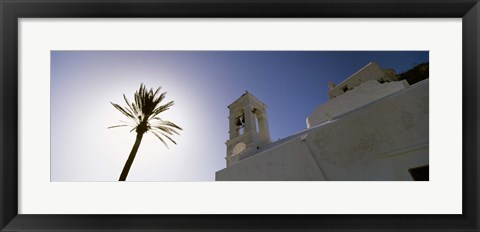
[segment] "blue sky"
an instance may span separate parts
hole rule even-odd
[[[134,181],[213,181],[215,172],[225,167],[225,142],[228,138],[228,105],[239,97],[247,90],[267,105],[271,138],[274,142],[306,128],[305,118],[319,105],[327,101],[328,82],[332,81],[337,84],[370,62],[375,61],[383,68],[394,68],[398,74],[420,63],[429,61],[429,51],[385,51],[379,52],[359,51],[151,51],[51,51],[51,181],[116,181],[126,160],[136,136],[126,128],[106,129],[127,119],[111,105],[110,101],[123,105],[123,92],[130,100],[142,82],[149,88],[161,87],[167,94],[165,102],[172,100],[176,103],[164,116],[184,128],[181,135],[176,137],[177,145],[171,144],[169,150],[151,134],[145,135],[127,180]]]

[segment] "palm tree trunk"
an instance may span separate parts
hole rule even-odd
[[[127,160],[120,176],[119,181],[125,181],[131,167],[131,165],[132,165],[139,147],[143,136],[143,133],[137,133],[136,140],[134,145]]]

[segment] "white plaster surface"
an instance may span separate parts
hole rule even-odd
[[[257,155],[252,156],[216,173],[216,181],[229,180],[233,180],[237,181],[246,180],[263,180],[268,181],[273,180],[296,181],[321,180],[325,180],[312,155],[308,150],[303,141],[297,137],[279,145],[273,149],[267,150]]]
[[[267,106],[259,100],[253,95],[247,91],[239,98],[227,107],[230,111],[229,120],[229,140],[226,141],[227,150],[226,159],[227,166],[231,166],[239,161],[248,157],[256,153],[262,147],[266,144],[270,143],[270,134],[268,124],[268,119],[266,111]],[[237,125],[238,120],[243,121],[243,125]],[[243,132],[239,132],[242,130],[243,128]]]
[[[371,80],[362,84],[351,91],[349,91],[317,107],[313,113],[307,117],[307,128],[321,123],[339,116],[343,114],[366,105],[376,100],[384,97],[404,89],[410,85],[406,81],[390,82],[381,84],[375,80]]]
[[[402,82],[381,84],[392,88],[388,91],[381,92],[383,97],[363,106],[337,116],[334,121],[328,121],[272,144],[252,156],[216,173],[216,180],[225,181],[272,180],[320,180],[343,181],[372,181],[413,180],[407,170],[429,164],[429,81],[425,80],[402,90],[405,86]],[[362,92],[362,88],[357,88],[349,93],[354,95],[358,92]],[[377,86],[371,83],[366,83],[369,88]]]
[[[367,81],[375,80],[380,81],[387,77],[387,75],[383,69],[375,62],[371,62],[356,72],[334,87],[330,89],[328,94],[330,99],[333,99],[342,95],[350,90],[351,90]],[[394,71],[391,70],[387,71],[390,75],[394,75]]]

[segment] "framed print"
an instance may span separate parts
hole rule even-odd
[[[1,1],[1,163],[1,231],[159,231],[204,230],[241,231],[430,230],[479,231],[478,212],[478,45],[479,1],[266,1],[85,1],[39,1]]]

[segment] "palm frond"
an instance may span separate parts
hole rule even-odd
[[[158,133],[152,130],[150,132],[156,136],[167,148],[168,149],[169,148],[168,145],[159,134],[156,134]]]
[[[131,125],[127,125],[123,124],[125,125],[118,125],[107,127],[107,129],[115,128],[120,127],[130,126]]]
[[[158,89],[152,94],[155,96],[158,94],[161,89],[161,87],[156,88]],[[165,92],[161,94],[166,94],[166,92]],[[164,100],[162,99],[159,101],[157,102],[160,102],[162,100]]]
[[[130,115],[135,115],[136,113],[133,108],[129,101],[125,95],[124,93],[123,95],[126,105],[129,107],[126,109],[130,109],[129,110],[128,112],[132,114]]]
[[[155,109],[156,107],[159,103],[163,101],[166,95],[166,92],[164,92],[160,94],[156,100],[155,98]],[[156,96],[157,92],[159,89],[155,92],[155,95],[153,96]]]
[[[130,124],[132,125],[130,126],[133,126],[132,122],[131,122],[120,120],[121,123]]]
[[[178,134],[180,133],[175,130],[169,127],[164,126],[160,125],[156,126],[153,127],[155,128],[169,134],[170,135],[172,135],[174,133],[178,135],[180,135]]]
[[[122,107],[117,104],[110,102],[114,107],[126,116],[132,118],[136,118],[133,115],[128,112]]]
[[[150,130],[151,132],[157,136],[157,138],[158,138],[162,141],[164,141],[162,137],[164,137],[171,141],[172,143],[177,144],[176,141],[173,140],[170,136],[166,134],[161,132],[161,131],[154,130]]]
[[[112,105],[123,114],[132,120],[132,122],[121,121],[122,124],[109,127],[112,128],[129,126],[133,127],[130,132],[135,131],[138,133],[144,133],[150,131],[168,148],[165,138],[176,144],[176,143],[171,136],[175,134],[179,135],[178,131],[183,129],[172,122],[162,120],[160,114],[164,112],[174,105],[174,101],[167,102],[165,105],[160,103],[166,98],[166,92],[161,93],[161,87],[157,88],[154,92],[154,88],[146,90],[145,84],[141,83],[140,87],[134,94],[133,101],[129,101],[129,100],[124,93],[123,96],[126,106],[126,108],[111,102]]]
[[[159,132],[161,133],[160,134],[169,140],[173,143],[176,144],[176,142],[169,136],[164,133]]]
[[[174,105],[174,101],[171,101],[165,104],[160,106],[153,111],[150,117],[151,118],[153,118],[159,114],[167,110],[172,106]]]
[[[137,113],[137,118],[138,116],[140,121],[141,120],[142,112],[143,112],[142,109],[143,104],[142,97],[144,95],[143,93],[145,89],[145,87],[142,83],[138,91],[135,92],[134,97],[135,105],[134,103],[135,110]]]
[[[183,129],[174,123],[169,121],[162,121],[162,125],[164,125],[175,128],[179,130],[183,130]]]

